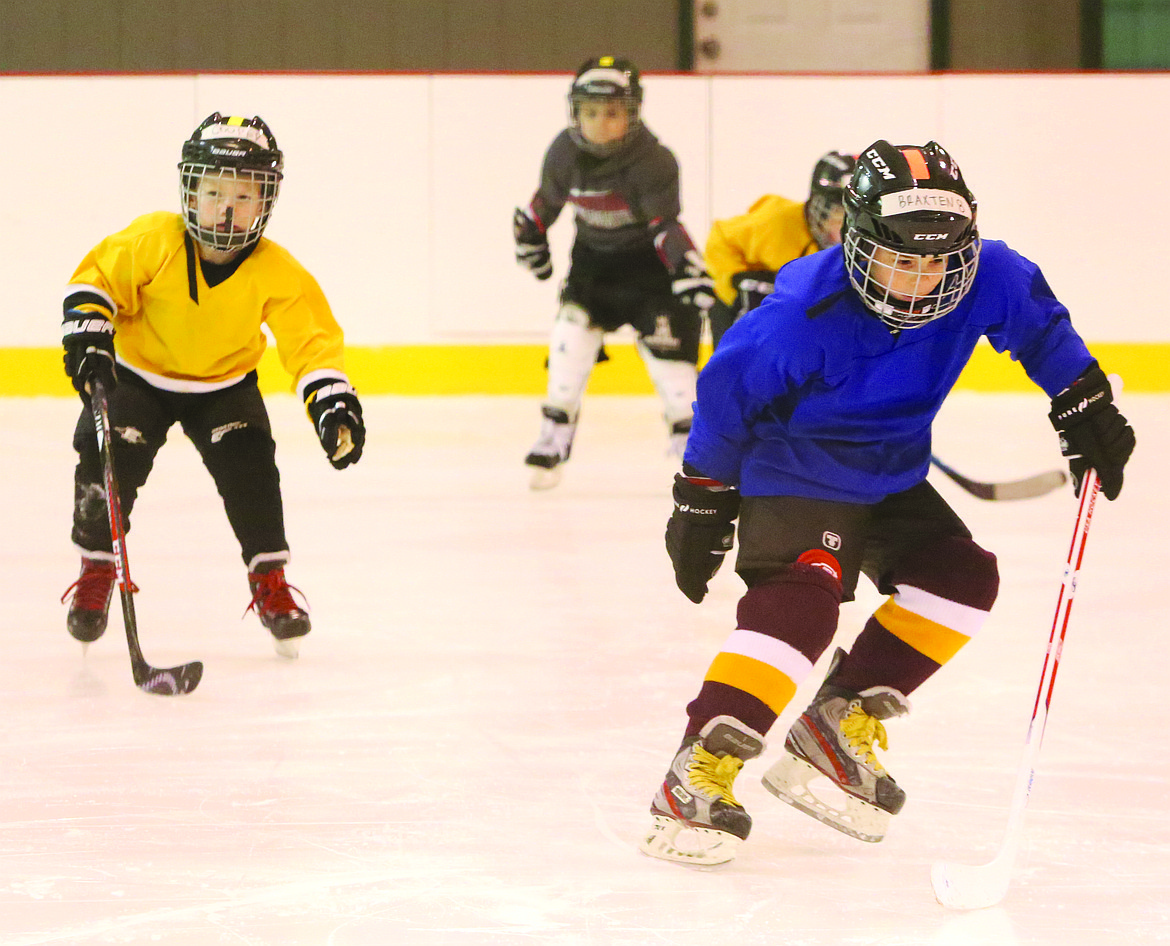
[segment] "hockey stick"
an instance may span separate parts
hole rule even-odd
[[[116,572],[135,686],[149,693],[164,695],[181,695],[193,691],[201,679],[203,664],[198,661],[167,669],[157,669],[147,663],[140,648],[132,595],[134,588],[130,578],[120,497],[113,463],[112,436],[106,390],[99,380],[90,382],[91,392],[91,406],[102,463],[103,475]]]
[[[964,476],[932,454],[931,463],[952,480],[968,492],[980,499],[989,500],[1012,500],[1032,498],[1044,495],[1064,485],[1068,477],[1062,470],[1052,470],[1019,480],[1000,483],[985,483],[972,480]]]
[[[949,908],[969,910],[992,906],[1000,902],[1006,894],[1023,833],[1024,812],[1031,790],[1075,591],[1077,578],[1099,487],[1096,471],[1091,469],[1085,474],[1076,524],[1060,591],[1039,686],[1026,737],[1023,757],[1018,773],[1004,838],[995,858],[985,865],[966,865],[944,861],[934,862],[931,872],[932,888],[939,903]]]

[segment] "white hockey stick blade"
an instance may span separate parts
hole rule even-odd
[[[1014,844],[1009,848],[1003,848],[991,862],[984,865],[967,865],[946,861],[933,863],[931,871],[931,882],[936,900],[945,907],[958,910],[976,910],[997,905],[1004,899],[1010,884],[1016,853]]]

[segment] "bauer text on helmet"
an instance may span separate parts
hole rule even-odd
[[[203,121],[184,144],[179,166],[181,182],[180,197],[188,232],[204,258],[211,262],[225,262],[259,241],[276,200],[282,175],[283,157],[269,128],[261,118],[226,117],[216,112]]]

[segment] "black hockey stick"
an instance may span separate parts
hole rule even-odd
[[[975,481],[964,476],[932,454],[931,463],[952,480],[972,495],[985,500],[1013,500],[1039,497],[1063,486],[1068,480],[1067,474],[1060,470],[1051,470],[1022,479],[1000,483],[987,483]]]
[[[116,572],[134,681],[138,687],[146,692],[161,695],[183,695],[195,689],[202,676],[203,664],[198,661],[167,669],[157,669],[147,663],[140,648],[132,596],[134,588],[130,578],[119,492],[113,463],[112,436],[106,392],[101,382],[95,379],[91,383],[91,406],[102,463],[103,475]]]

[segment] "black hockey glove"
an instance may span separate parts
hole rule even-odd
[[[513,225],[514,237],[516,244],[515,254],[518,263],[533,272],[538,280],[546,280],[552,275],[552,266],[549,246],[546,235],[539,223],[518,207],[514,212]]]
[[[66,312],[62,327],[64,352],[64,367],[76,390],[84,395],[88,390],[89,382],[95,379],[100,380],[108,394],[117,384],[114,349],[114,328],[110,320],[100,313],[91,313],[71,308]]]
[[[730,281],[737,294],[733,306],[733,313],[736,320],[757,307],[774,291],[774,281],[778,272],[769,270],[751,270],[735,274]]]
[[[680,473],[675,475],[673,491],[674,509],[666,528],[665,539],[666,547],[674,568],[677,586],[693,603],[700,603],[706,595],[709,582],[719,569],[733,543],[735,527],[734,522],[739,513],[740,496],[738,491],[701,477],[688,477]]]
[[[1062,454],[1068,460],[1075,491],[1079,497],[1084,474],[1090,467],[1097,471],[1102,491],[1109,500],[1117,498],[1123,486],[1123,470],[1135,446],[1135,433],[1113,403],[1111,384],[1095,361],[1074,383],[1052,399],[1052,408],[1049,417],[1059,436]]]
[[[357,462],[361,458],[365,437],[365,428],[362,417],[362,409],[352,386],[344,379],[333,377],[315,381],[306,386],[304,394],[307,409],[321,443],[333,468],[342,469]]]
[[[684,305],[703,313],[707,312],[716,301],[713,282],[696,250],[688,250],[681,264],[673,276],[671,287],[674,297]]]

